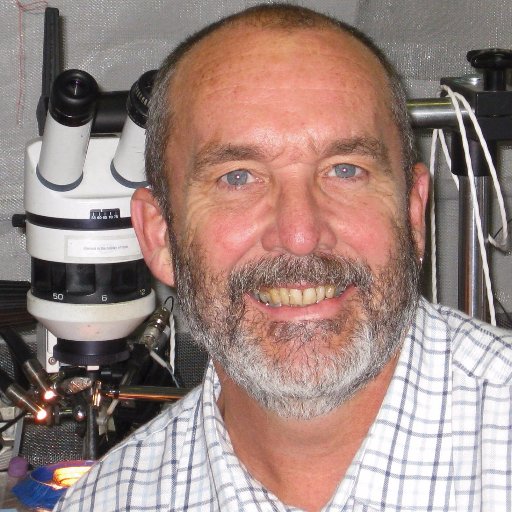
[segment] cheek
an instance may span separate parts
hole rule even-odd
[[[220,210],[211,208],[188,218],[195,221],[188,223],[188,233],[192,235],[188,242],[201,248],[202,256],[210,267],[219,270],[230,270],[257,246],[257,224],[252,216],[224,209]]]
[[[334,228],[338,235],[338,243],[346,247],[345,251],[340,248],[339,253],[349,251],[349,255],[363,259],[373,268],[380,267],[388,262],[390,255],[396,248],[396,223],[400,221],[397,217],[398,206],[392,202],[386,203],[380,200],[365,200],[359,202],[358,207],[345,210],[345,214],[337,214]]]

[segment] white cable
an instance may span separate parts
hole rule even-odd
[[[440,140],[443,151],[443,153],[449,169],[451,172],[452,166],[451,158],[447,145],[445,136],[443,130],[439,130],[439,140]],[[455,183],[457,190],[459,190],[459,181],[458,176],[453,173],[450,172],[451,175]]]
[[[439,130],[433,130],[431,146],[430,163],[431,190],[430,199],[430,213],[431,235],[431,264],[432,286],[432,300],[434,304],[438,304],[437,289],[437,255],[436,232],[435,205],[434,183],[435,169],[435,159]]]
[[[489,235],[489,242],[496,247],[502,248],[506,245],[508,237],[507,215],[505,209],[504,201],[495,166],[492,160],[488,147],[477,119],[468,102],[460,93],[454,93],[458,100],[462,102],[468,113],[478,137],[486,159],[492,179],[498,202],[499,209],[502,222],[502,241],[498,243],[493,237]]]
[[[466,132],[459,104],[459,99],[453,91],[448,87],[444,85],[440,87],[449,95],[453,105],[459,126],[468,174],[471,195],[473,203],[474,220],[476,225],[480,251],[489,307],[490,320],[492,325],[496,325],[495,310],[487,255],[482,227],[480,213],[474,180],[474,175]],[[472,110],[470,106],[468,110]]]
[[[164,368],[168,370],[171,376],[174,383],[176,384],[173,369],[170,364],[158,355],[155,351],[151,350],[149,353],[152,358],[160,365]]]

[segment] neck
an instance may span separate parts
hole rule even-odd
[[[216,369],[221,381],[221,392],[218,403],[236,455],[249,471],[263,486],[274,494],[284,503],[310,511],[320,510],[332,496],[365,438],[379,410],[396,366],[397,357],[390,360],[377,377],[368,383],[346,402],[326,415],[308,420],[283,418],[264,408],[226,375],[222,368],[216,363]]]

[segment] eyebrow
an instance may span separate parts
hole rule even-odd
[[[205,172],[212,166],[224,163],[245,160],[254,160],[259,161],[270,160],[275,156],[255,145],[220,144],[213,142],[203,147],[195,156],[193,163],[193,170],[189,180],[200,180]],[[318,152],[320,160],[338,155],[342,156],[357,155],[367,156],[382,164],[384,172],[390,173],[390,163],[388,150],[385,144],[377,138],[366,136],[359,137],[338,139],[328,144],[325,148]]]
[[[384,172],[391,173],[391,165],[388,148],[382,141],[374,137],[366,136],[335,140],[329,144],[326,149],[322,151],[323,158],[327,158],[339,155],[341,156],[348,155],[358,155],[367,156],[371,158],[382,165]]]
[[[209,167],[223,163],[244,160],[262,160],[268,158],[269,155],[256,146],[252,145],[242,145],[224,144],[210,143],[200,150],[195,156],[193,163],[193,174],[192,179],[200,179],[203,174]]]

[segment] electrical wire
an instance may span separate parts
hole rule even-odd
[[[478,121],[466,99],[459,93],[455,93],[447,85],[442,85],[441,90],[445,92],[451,100],[454,108],[460,132],[468,174],[468,178],[473,206],[474,218],[482,263],[491,324],[496,326],[496,317],[489,266],[483,232],[479,206],[476,192],[474,171],[473,170],[466,131],[461,112],[459,102],[465,107],[471,120],[487,162],[498,201],[502,223],[503,234],[499,243],[489,234],[486,239],[495,247],[504,247],[507,242],[508,231],[504,200],[494,164]],[[451,171],[451,160],[443,131],[434,130],[432,138],[430,169],[432,178],[435,167],[435,159],[437,140],[440,140],[447,164]],[[432,238],[433,293],[437,293],[437,274],[435,268],[437,266],[435,234],[435,212],[434,215]],[[451,173],[458,187],[458,178]]]
[[[174,318],[172,313],[174,306],[174,298],[171,294],[163,303],[163,305],[169,312],[169,335],[168,339],[170,347],[169,348],[169,362],[165,361],[157,352],[148,346],[147,346],[150,357],[157,363],[169,372],[172,382],[175,387],[179,388],[180,386],[175,376],[174,369],[175,345],[175,327]],[[102,421],[105,426],[113,414],[119,403],[119,399],[113,399],[108,408]],[[123,384],[127,375],[126,373],[121,382]],[[169,301],[171,302],[170,307],[166,306]]]
[[[437,283],[437,255],[436,232],[435,201],[434,183],[435,167],[435,156],[437,139],[440,131],[436,129],[433,131],[430,158],[430,168],[429,168],[432,186],[431,190],[430,209],[431,240],[431,263],[432,285],[432,300],[434,304],[438,304]]]
[[[169,373],[173,382],[174,386],[178,388],[180,387],[175,377],[173,369],[170,364],[171,363],[168,363],[155,352],[156,351],[151,350],[149,353],[152,358],[161,366],[166,369]]]
[[[496,194],[502,223],[503,230],[502,241],[498,243],[493,237],[489,236],[489,242],[496,247],[503,247],[506,245],[508,237],[507,222],[507,217],[505,209],[504,200],[497,174],[496,169],[489,151],[488,146],[477,119],[469,103],[464,96],[459,93],[454,93],[455,97],[463,104],[466,109],[473,124],[474,129],[478,137],[480,144],[485,156]],[[442,87],[446,90],[447,86]]]
[[[442,90],[446,91],[451,100],[454,107],[459,126],[469,180],[468,178],[473,205],[474,219],[477,232],[477,237],[479,244],[485,283],[487,294],[491,324],[496,326],[495,310],[493,300],[492,286],[484,237],[483,233],[481,217],[474,180],[474,175],[469,148],[467,135],[462,116],[458,102],[458,98],[454,92],[447,86],[442,86]]]
[[[493,238],[496,238],[503,230],[503,226],[499,228],[493,236]],[[507,230],[508,232],[508,227],[511,222],[512,222],[512,218],[508,218],[510,219],[507,219]],[[509,255],[511,254],[511,251],[509,250],[507,251],[502,251]]]
[[[7,430],[12,426],[17,423],[20,419],[24,417],[27,413],[26,411],[23,411],[11,420],[6,421],[4,425],[0,428],[0,434],[1,434]]]

